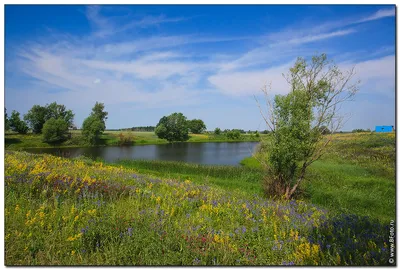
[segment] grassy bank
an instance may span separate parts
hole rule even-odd
[[[326,155],[312,165],[304,183],[300,197],[305,200],[328,209],[336,213],[350,213],[369,216],[388,223],[395,215],[395,141],[393,134],[377,134],[363,133],[353,134],[339,134],[335,135],[330,149]],[[250,194],[262,194],[261,184],[264,172],[258,160],[263,157],[258,155],[257,159],[252,156],[241,161],[242,167],[220,166],[209,166],[177,162],[152,161],[138,160],[120,161],[115,165],[133,169],[141,173],[149,174],[159,177],[164,177],[184,180],[189,179],[198,184],[206,183],[210,185],[221,187],[228,190],[239,190]]]
[[[286,202],[267,200],[261,197],[238,190],[229,190],[214,185],[198,184],[188,180],[173,180],[160,177],[145,176],[132,169],[105,165],[99,162],[65,159],[48,155],[34,155],[23,152],[6,151],[5,162],[5,265],[12,265],[387,265],[389,253],[387,234],[389,228],[370,219],[352,215],[336,215],[312,204],[299,201]],[[196,168],[200,173],[212,175],[218,178],[225,168],[213,168],[208,171],[204,168]]]
[[[66,141],[57,145],[53,145],[43,142],[41,134],[29,134],[23,135],[12,133],[5,133],[5,145],[7,149],[14,150],[28,148],[75,147],[82,147],[87,146],[79,130],[75,130],[71,132],[71,137]],[[168,143],[168,141],[164,139],[159,139],[154,132],[146,132],[106,131],[101,135],[98,146],[113,146],[121,144],[120,139],[121,134],[125,137],[132,136],[132,140],[131,145],[162,144]],[[223,135],[218,136],[210,134],[190,134],[188,142],[224,142],[259,141],[259,138],[248,134],[242,134],[240,139],[235,140],[229,139]],[[261,136],[266,136],[262,134]]]
[[[309,202],[319,205],[337,213],[354,213],[360,215],[366,215],[377,218],[386,223],[395,218],[395,133],[378,134],[374,133],[335,134],[330,149],[320,160],[312,164],[303,186],[302,197]],[[242,160],[242,165],[255,169],[262,167],[257,159],[263,159],[259,154],[257,158],[253,157]]]
[[[148,174],[158,177],[170,178],[184,181],[184,180],[188,179],[195,183],[202,184],[206,184],[221,187],[227,190],[239,190],[247,193],[261,195],[263,191],[260,189],[262,176],[263,172],[258,169],[250,169],[246,167],[222,166],[201,165],[182,162],[162,161],[138,160],[123,160],[108,165],[133,169],[139,173]]]

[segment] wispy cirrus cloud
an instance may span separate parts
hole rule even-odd
[[[378,11],[371,15],[367,16],[355,21],[354,23],[360,23],[372,21],[380,19],[387,17],[393,17],[397,14],[396,13],[394,6],[393,8],[387,8],[378,10]]]
[[[138,19],[131,19],[127,22],[118,24],[114,21],[109,18],[104,16],[101,14],[102,8],[101,6],[88,6],[85,13],[88,20],[94,30],[93,35],[99,38],[104,38],[118,33],[137,28],[145,28],[157,26],[164,23],[170,23],[179,22],[189,19],[183,17],[169,18],[163,15],[155,16],[146,16],[142,18]]]

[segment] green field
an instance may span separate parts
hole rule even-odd
[[[268,199],[262,196],[262,180],[265,173],[257,160],[262,158],[262,154],[243,160],[243,167],[217,166],[207,166],[177,162],[143,161],[122,161],[117,164],[106,164],[82,158],[72,160],[46,155],[34,155],[23,152],[6,151],[5,168],[5,265],[388,265],[389,251],[388,233],[390,221],[395,219],[395,137],[393,133],[387,134],[363,133],[335,135],[330,151],[313,165],[296,199],[288,202]]]
[[[28,148],[64,147],[70,147],[87,146],[84,141],[79,130],[72,130],[70,139],[58,145],[52,145],[42,141],[42,135],[38,134],[31,134],[22,135],[10,132],[5,134],[5,145],[7,149],[14,150]],[[160,144],[165,144],[169,142],[164,139],[159,139],[154,132],[138,132],[116,131],[106,131],[101,136],[97,146],[112,146],[120,144],[120,136],[121,134],[126,137],[130,135],[132,136],[132,140],[131,145]],[[212,134],[189,134],[189,138],[188,142],[229,142],[252,141],[259,141],[259,138],[249,134],[242,134],[240,139],[236,140],[228,139],[226,136],[222,135],[217,136]],[[262,134],[261,137],[266,136]]]

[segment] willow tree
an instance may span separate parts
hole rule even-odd
[[[267,112],[264,111],[257,99],[257,103],[264,120],[271,131],[270,139],[266,142],[264,164],[268,170],[264,182],[267,195],[282,196],[286,199],[290,199],[304,179],[309,166],[323,155],[327,150],[333,133],[342,128],[344,121],[344,115],[340,113],[340,108],[343,102],[352,100],[358,89],[359,82],[351,83],[351,79],[355,73],[353,68],[344,72],[331,62],[324,53],[313,57],[308,61],[303,58],[298,58],[294,65],[285,77],[290,87],[290,92],[286,95],[276,95],[272,101],[269,96],[270,88],[265,85],[262,89],[266,99]],[[324,135],[328,129],[330,134]]]

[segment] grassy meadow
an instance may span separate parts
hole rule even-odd
[[[29,133],[25,135],[18,134],[13,132],[9,132],[5,134],[5,147],[10,150],[15,150],[27,148],[67,147],[89,146],[85,143],[80,130],[72,130],[70,133],[70,138],[66,141],[60,144],[54,145],[43,142],[42,135]],[[169,142],[167,140],[158,138],[154,132],[144,132],[112,131],[106,130],[100,137],[99,143],[95,146],[110,146],[121,145],[121,134],[123,138],[131,137],[130,143],[122,142],[126,145],[165,144]],[[261,140],[254,135],[248,134],[242,134],[240,139],[235,140],[229,139],[224,135],[204,134],[189,134],[189,140],[186,142],[224,142],[257,141]],[[267,135],[260,134],[261,138],[262,137]]]
[[[6,150],[5,165],[5,265],[388,265],[390,246],[388,239],[390,221],[395,219],[395,134],[356,133],[335,135],[330,151],[319,161],[313,164],[299,195],[292,201],[271,200],[263,197],[261,184],[264,172],[257,160],[263,157],[259,154],[244,160],[242,167],[200,165],[177,162],[143,161],[121,161],[116,164],[106,164],[89,160],[85,158],[65,159],[48,155],[37,155]]]

